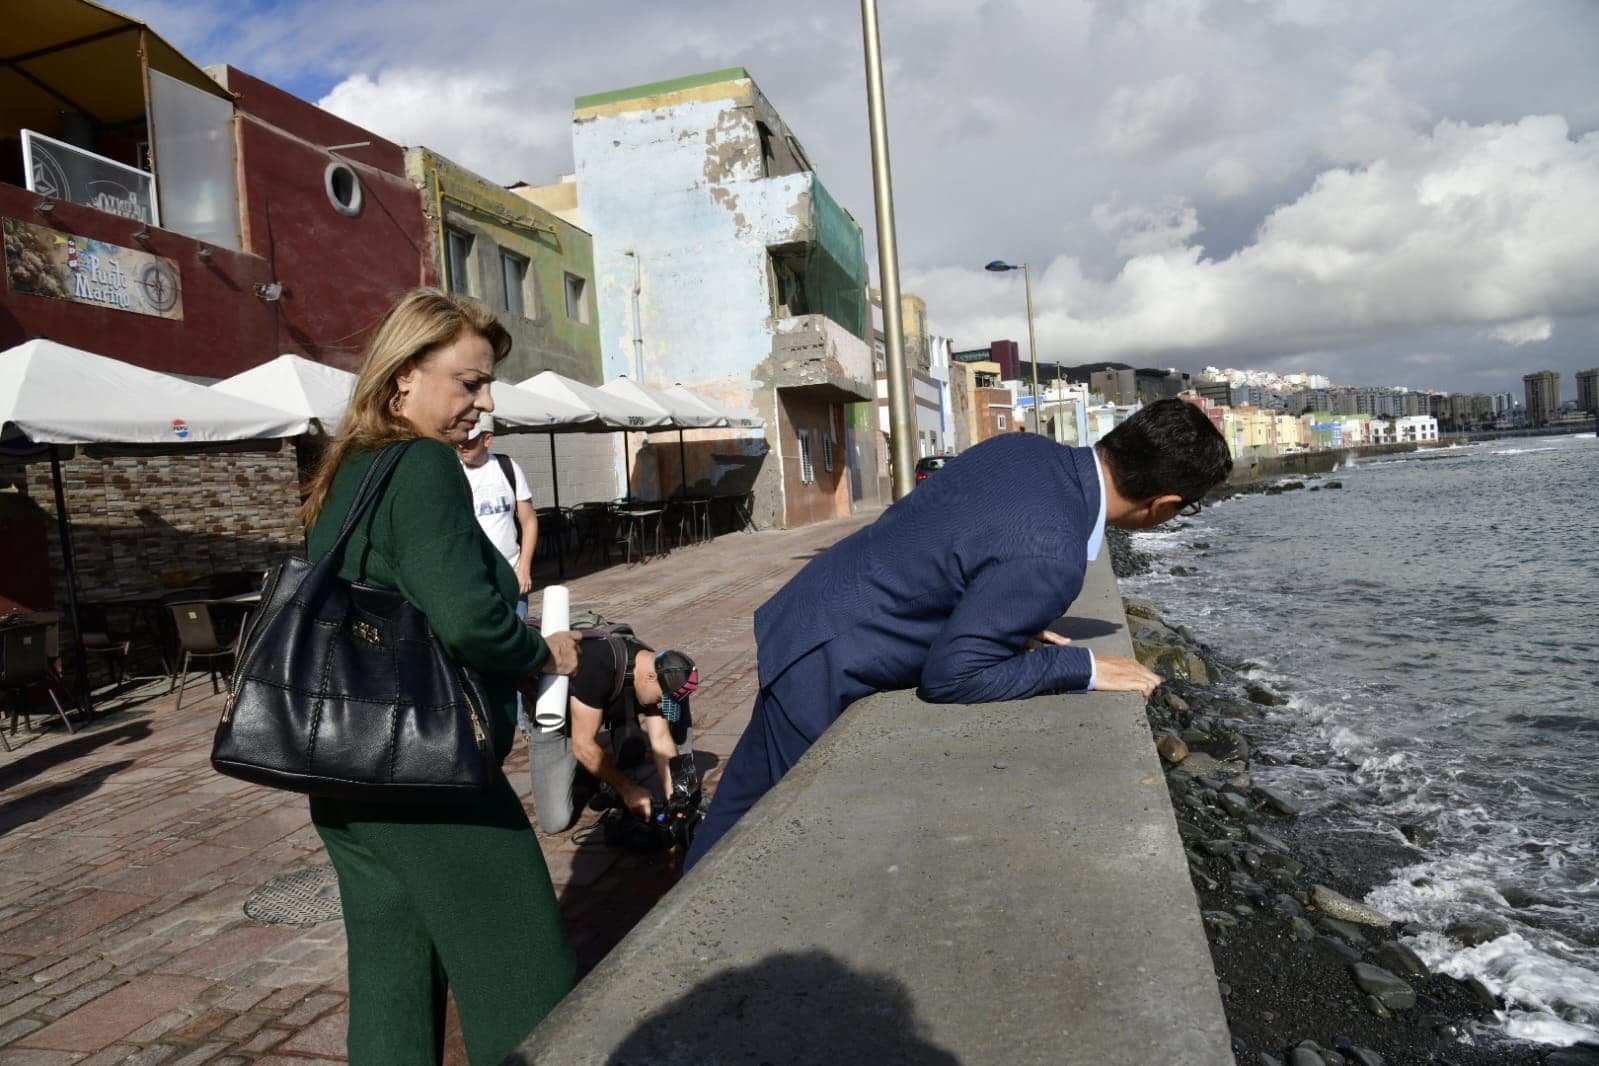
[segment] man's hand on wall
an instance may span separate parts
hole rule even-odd
[[[1096,676],[1095,687],[1097,691],[1139,692],[1147,699],[1159,685],[1163,683],[1163,679],[1133,658],[1096,654],[1095,659]]]

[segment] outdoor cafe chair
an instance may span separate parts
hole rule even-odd
[[[82,627],[81,639],[82,649],[86,656],[109,658],[108,668],[113,668],[113,688],[120,688],[125,678],[132,642],[130,635],[112,632],[105,609],[85,604],[79,607],[79,620]]]
[[[0,629],[0,693],[10,696],[15,702],[10,703],[11,734],[15,735],[19,718],[25,719],[31,731],[31,717],[27,711],[26,695],[29,690],[40,686],[45,690],[70,735],[76,731],[57,697],[52,677],[53,672],[46,643],[48,624],[25,622],[9,624]],[[0,741],[7,752],[13,750],[4,730],[0,728]]]
[[[213,622],[209,603],[204,600],[188,600],[166,604],[176,630],[180,661],[168,691],[177,688],[178,696],[175,710],[180,710],[188,679],[190,662],[199,659],[214,665],[216,660],[233,656],[236,648],[236,640],[224,641],[219,639]],[[221,673],[213,665],[208,665],[214,693],[220,692],[219,679]]]

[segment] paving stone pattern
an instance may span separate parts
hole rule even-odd
[[[259,923],[243,914],[243,901],[274,877],[328,863],[302,798],[220,777],[207,764],[219,699],[196,673],[181,713],[157,682],[71,737],[56,729],[17,734],[16,752],[0,755],[0,1063],[293,1064],[343,1060],[346,991],[343,926],[336,920],[305,928]],[[696,657],[703,683],[693,699],[697,747],[710,789],[747,720],[757,686],[751,618],[754,609],[815,553],[874,519],[871,513],[791,530],[726,535],[641,565],[612,567],[570,581],[574,605],[595,607],[609,619],[629,621],[655,647],[679,646]],[[601,846],[588,814],[573,832],[541,840],[573,941],[585,971],[600,959],[676,880],[675,859],[619,853]],[[529,789],[525,749],[519,743],[506,769],[524,799]],[[451,1029],[446,1061],[466,1062],[459,1034]]]

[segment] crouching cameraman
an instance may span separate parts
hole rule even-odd
[[[657,652],[628,635],[613,634],[583,641],[579,667],[569,682],[568,714],[565,723],[538,721],[528,731],[534,812],[540,830],[548,835],[568,829],[598,786],[609,786],[626,809],[647,822],[656,811],[653,795],[625,772],[642,763],[648,753],[656,768],[668,803],[685,788],[697,798],[698,786],[693,770],[689,697],[699,683],[694,661],[678,650]],[[600,740],[603,732],[609,732],[609,752]]]

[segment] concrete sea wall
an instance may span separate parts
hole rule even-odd
[[[1233,1061],[1215,975],[1141,698],[1093,692],[973,706],[925,705],[910,692],[890,692],[858,702],[712,853],[674,888],[507,1061],[525,1063],[875,1062],[1138,1063],[1224,1064]],[[1131,654],[1127,623],[1107,555],[1091,567],[1084,593],[1058,629],[1100,653]]]

